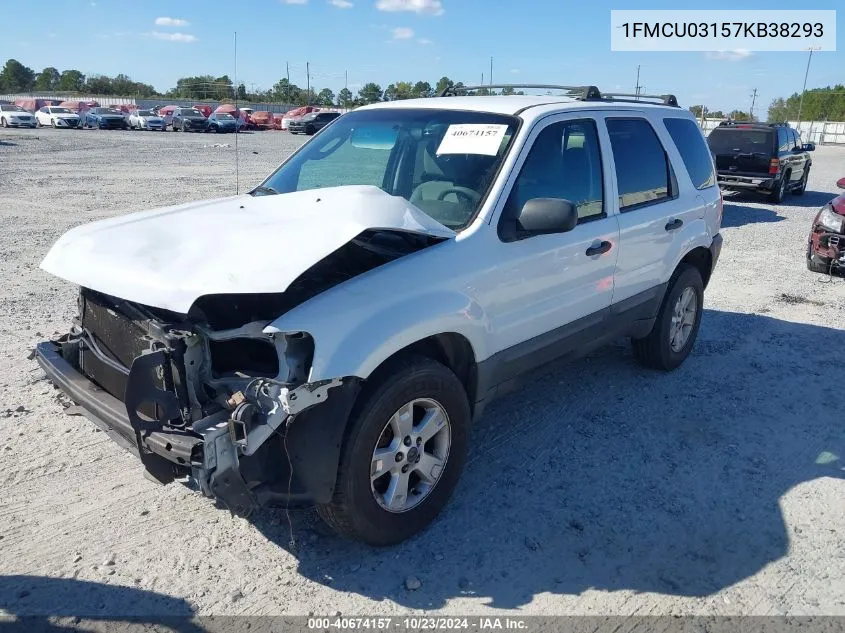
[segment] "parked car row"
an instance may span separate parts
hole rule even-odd
[[[207,104],[198,104],[191,106],[166,105],[142,108],[134,104],[125,104],[102,106],[96,101],[64,101],[56,105],[55,100],[37,99],[21,99],[11,103],[0,103],[0,125],[7,127],[29,127],[80,128],[166,131],[226,133],[247,130],[288,130],[294,134],[312,135],[340,116],[340,112],[324,109],[314,106],[306,106],[283,113],[256,111],[248,107],[237,107],[232,104],[222,104],[214,110]]]

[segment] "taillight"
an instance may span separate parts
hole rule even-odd
[[[780,162],[778,158],[772,158],[770,161],[769,174],[777,174],[780,166]]]

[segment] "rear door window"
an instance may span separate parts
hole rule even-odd
[[[678,150],[693,184],[698,189],[703,189],[715,185],[715,178],[711,153],[696,123],[689,119],[673,118],[664,118],[664,123]]]
[[[618,186],[619,206],[622,212],[669,199],[671,194],[669,161],[665,151],[653,128],[647,120],[639,118],[608,118],[606,122],[612,149]]]

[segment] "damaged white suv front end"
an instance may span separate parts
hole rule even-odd
[[[241,196],[111,219],[73,229],[57,242],[41,264],[45,270],[80,285],[79,315],[69,334],[37,346],[37,360],[55,382],[116,440],[140,457],[149,474],[164,484],[182,476],[192,478],[203,492],[222,501],[231,511],[246,515],[264,503],[328,502],[342,429],[361,381],[356,375],[310,380],[315,347],[313,337],[305,331],[280,331],[273,321],[294,307],[348,279],[453,236],[454,232],[431,219],[401,198],[367,186],[346,186],[277,196]],[[226,235],[223,248],[211,258],[198,245],[215,235]],[[296,466],[293,479],[287,461]]]

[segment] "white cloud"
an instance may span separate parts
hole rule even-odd
[[[353,8],[353,3],[347,0],[329,0],[330,4],[338,8],[344,9]]]
[[[152,37],[156,39],[177,42],[192,43],[198,41],[198,38],[191,34],[177,33],[169,33],[155,32],[155,31],[151,33]]]
[[[422,45],[428,45],[433,44],[432,40],[425,38],[418,38],[417,42]]]
[[[401,12],[406,11],[420,14],[441,15],[445,12],[441,0],[377,0],[376,4],[376,8],[381,11],[392,12]]]
[[[167,17],[158,17],[155,21],[156,26],[180,27],[190,25],[187,21],[183,19]]]
[[[399,27],[392,29],[392,35],[394,40],[403,40],[413,38],[414,34],[413,30],[409,28],[405,27]]]
[[[725,51],[714,51],[705,53],[705,57],[710,60],[733,61],[738,61],[745,60],[753,55],[750,51],[743,49],[735,49],[737,50]]]
[[[283,4],[298,5],[302,5],[307,4],[307,0],[281,0]]]

